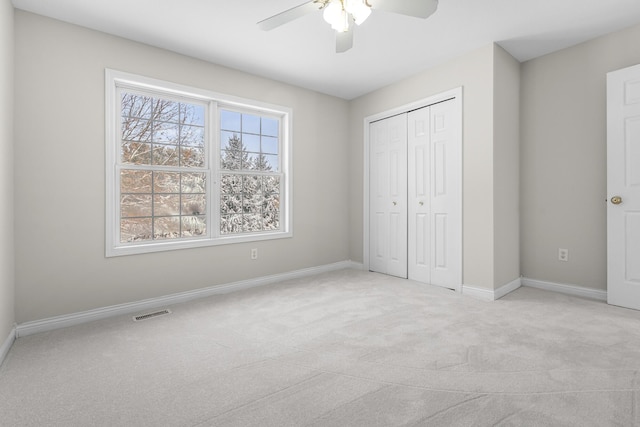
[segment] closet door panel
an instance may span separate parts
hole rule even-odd
[[[389,184],[390,189],[386,203],[388,207],[390,225],[388,234],[390,254],[387,264],[387,274],[407,278],[407,143],[407,130],[406,113],[383,120],[388,125],[389,159]]]
[[[431,224],[433,236],[431,240],[431,284],[455,289],[459,287],[461,280],[460,276],[462,231],[461,226],[462,221],[461,212],[461,170],[462,148],[457,133],[460,126],[457,121],[453,102],[449,101],[430,106],[431,188]]]
[[[407,176],[406,115],[402,114],[370,124],[370,266],[370,270],[405,278],[407,277],[407,204],[406,200]]]
[[[410,234],[415,238],[415,242],[412,248],[410,246],[410,253],[409,258],[413,258],[413,264],[419,268],[429,268],[429,249],[430,245],[429,238],[429,219],[428,215],[421,213],[415,214],[415,224],[411,225],[415,230]],[[409,278],[413,280],[417,280],[417,274],[413,269],[409,274]],[[427,282],[428,278],[424,277],[419,281]]]
[[[431,160],[429,140],[430,136],[430,125],[429,106],[409,113],[408,115],[408,181],[408,277],[413,280],[429,283],[431,266],[431,248],[430,197],[431,177],[429,172]]]
[[[449,215],[445,214],[439,213],[434,215],[434,240],[433,245],[434,249],[433,252],[434,256],[433,263],[435,269],[447,269],[448,267],[447,253],[448,237],[447,220]]]
[[[387,153],[387,128],[380,122],[375,122],[370,125],[370,152],[371,156],[370,165],[370,270],[379,272],[386,273],[386,261],[388,248],[387,235],[387,218],[385,198],[387,183],[385,178],[388,174],[386,161]]]

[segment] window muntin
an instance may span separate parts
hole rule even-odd
[[[290,158],[288,151],[290,128],[290,110],[124,73],[107,70],[107,120],[113,127],[107,127],[107,256],[152,252],[164,250],[287,237],[291,237],[288,193],[290,189]]]

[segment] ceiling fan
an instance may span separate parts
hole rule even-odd
[[[373,10],[378,10],[426,19],[436,11],[438,4],[438,0],[311,0],[261,21],[257,24],[263,31],[268,31],[308,14],[323,10],[323,16],[336,32],[336,52],[341,53],[351,49],[353,45],[353,24],[359,25],[363,23]]]

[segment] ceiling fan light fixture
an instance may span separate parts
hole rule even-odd
[[[371,7],[366,0],[344,0],[345,4],[345,10],[354,17],[354,22],[358,25],[360,25],[368,18],[371,13]]]
[[[338,0],[334,0],[329,3],[325,8],[324,6],[323,17],[326,22],[330,24],[333,29],[339,32],[344,32],[348,31],[349,27],[349,19],[347,11],[344,9],[342,1]]]
[[[324,19],[336,32],[336,53],[342,53],[352,49],[355,29],[352,24],[360,25],[368,18],[372,11],[371,0],[307,0],[306,2],[258,22],[259,28],[265,31],[269,31],[280,26],[303,16],[322,10]],[[436,11],[439,0],[375,0],[375,9],[424,19],[428,18]]]
[[[358,25],[362,24],[368,17],[371,13],[371,6],[369,5],[367,0],[329,0],[325,5],[323,9],[323,16],[326,22],[330,24],[334,30],[341,32],[345,32],[349,30],[350,20],[350,16],[353,18],[354,22]]]

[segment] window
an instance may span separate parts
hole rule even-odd
[[[112,256],[286,237],[291,237],[289,191],[290,186],[289,143],[291,113],[288,109],[240,99],[114,71],[106,70],[107,116],[106,155],[107,169],[107,256]]]
[[[276,118],[263,117],[235,111],[221,110],[220,118],[221,140],[220,167],[222,171],[221,178],[221,216],[220,230],[222,234],[232,234],[265,230],[278,230],[280,226],[280,186],[281,178],[279,160],[279,122]]]
[[[206,236],[207,232],[206,212],[208,171],[206,167],[205,142],[205,117],[206,105],[185,102],[123,90],[119,92],[120,108],[120,153],[119,160],[120,244]]]

